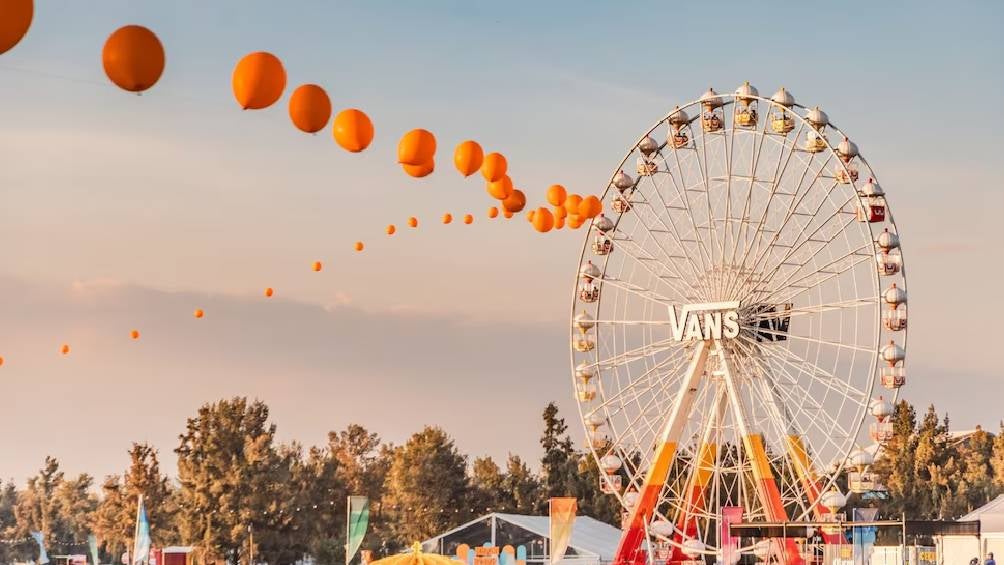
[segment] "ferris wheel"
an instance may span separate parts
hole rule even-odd
[[[604,473],[600,485],[624,506],[624,533],[615,562],[684,561],[715,554],[725,563],[754,548],[722,543],[722,522],[833,520],[845,500],[835,480],[846,467],[861,480],[872,458],[867,435],[878,445],[892,437],[892,407],[905,380],[906,286],[898,231],[877,177],[856,146],[818,107],[806,108],[783,88],[767,99],[747,82],[729,95],[709,90],[697,100],[674,109],[635,142],[613,175],[603,197],[606,213],[593,220],[581,255],[572,306],[571,349],[574,387],[590,447]],[[798,562],[794,543],[776,542],[768,550],[773,561]]]

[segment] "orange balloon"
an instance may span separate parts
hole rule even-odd
[[[481,168],[484,158],[483,150],[477,142],[470,140],[462,142],[456,146],[454,154],[454,164],[458,171],[466,178],[477,171]]]
[[[507,209],[503,209],[503,214],[506,219],[510,219],[513,217],[514,213],[511,211]]]
[[[492,219],[496,218],[499,214],[499,210],[497,207],[493,206],[488,209],[488,216],[491,220]]]
[[[577,211],[579,215],[587,219],[593,218],[600,214],[603,208],[601,202],[597,196],[591,195],[582,200],[578,207]]]
[[[318,272],[322,270],[323,266],[321,261],[317,261],[313,262],[312,267],[313,271]]]
[[[539,207],[534,211],[532,223],[534,227],[538,232],[545,233],[551,230],[554,225],[554,218],[550,211],[544,207]]]
[[[577,214],[579,205],[582,201],[582,197],[576,194],[572,194],[567,196],[563,204],[568,214],[573,215]]]
[[[396,226],[393,224],[391,224],[387,226],[386,231],[387,235],[393,235],[396,231]]]
[[[274,289],[271,287],[267,287],[264,292],[264,295],[269,298],[273,296],[274,294]]]
[[[332,110],[330,99],[323,88],[314,84],[303,84],[295,89],[290,97],[288,110],[292,123],[300,130],[307,133],[315,133],[324,129],[330,119]]]
[[[196,309],[193,314],[195,318],[199,319],[204,317],[204,311],[201,309]]]
[[[473,216],[470,214],[465,214],[463,221],[466,224],[472,224],[474,220]]]
[[[547,199],[550,204],[554,206],[561,206],[564,202],[567,196],[567,191],[563,186],[557,184],[550,186],[547,192]]]
[[[565,219],[568,214],[564,206],[556,205],[553,210],[553,213],[556,219],[560,218]]]
[[[514,190],[511,195],[506,198],[502,201],[503,208],[507,211],[514,213],[517,213],[523,210],[526,204],[526,198],[524,193],[520,190]]]
[[[165,55],[163,47],[156,35],[146,27],[135,25],[128,25],[118,29],[109,36],[104,45],[102,52],[102,59],[104,70],[109,79],[122,89],[132,92],[141,92],[150,88],[158,81],[163,72],[165,64]]]
[[[417,178],[425,177],[433,172],[435,166],[434,161],[430,160],[428,162],[416,165],[402,164],[403,170],[410,176]]]
[[[0,365],[1,367],[4,363],[4,359],[1,355],[0,357]]]
[[[569,215],[567,218],[567,222],[568,226],[572,229],[578,229],[582,225],[584,221],[583,217],[576,215]]]
[[[360,252],[364,250],[364,243],[360,241],[357,241],[354,245],[354,247],[355,251]]]
[[[566,218],[564,217],[555,217],[554,220],[554,229],[560,229],[564,228],[566,222]]]
[[[534,216],[535,214],[535,210],[531,210],[527,212],[526,217],[529,223],[533,223]]]
[[[418,225],[418,219],[414,217],[410,217],[408,220],[408,226],[412,228],[416,228]]]
[[[442,219],[442,223],[445,224],[450,224],[452,221],[452,214],[448,213],[447,213],[443,215]]]
[[[66,355],[70,354],[70,346],[67,344],[63,344],[60,349],[61,354]]]
[[[499,153],[490,153],[484,157],[481,168],[481,172],[484,178],[489,182],[496,182],[500,180],[506,175],[507,169],[507,162],[504,156]]]
[[[506,174],[502,178],[494,182],[489,182],[486,186],[487,192],[493,197],[499,200],[504,200],[510,196],[513,192],[513,184],[510,178]]]
[[[365,150],[373,140],[374,134],[374,127],[369,117],[362,111],[354,108],[344,110],[337,114],[333,123],[333,136],[337,143],[345,150],[356,153]]]
[[[139,340],[140,334],[138,330],[133,329],[132,331],[131,329],[130,335],[131,339],[135,340]]]
[[[430,132],[424,129],[415,129],[406,133],[399,142],[398,147],[398,162],[405,165],[417,166],[432,162],[434,158],[436,149],[436,140],[434,135]]]
[[[32,22],[33,16],[33,0],[4,0],[0,5],[0,54],[7,52],[20,42],[27,32]]]
[[[286,72],[280,60],[273,54],[266,52],[254,52],[243,57],[238,63],[234,69],[232,77],[232,86],[234,95],[240,106],[244,109],[261,109],[266,108],[278,101],[282,94],[286,85]]]

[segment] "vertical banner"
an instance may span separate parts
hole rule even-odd
[[[853,559],[854,565],[869,565],[876,537],[876,532],[877,528],[874,526],[854,526],[852,530],[853,552]],[[852,514],[854,522],[870,522],[876,519],[878,510],[875,508],[855,508]]]
[[[37,563],[40,565],[44,565],[50,562],[49,561],[45,547],[44,540],[44,536],[43,532],[39,531],[30,532],[31,537],[35,540],[39,547],[39,557]]]
[[[738,562],[740,555],[738,550],[739,546],[739,539],[732,536],[730,530],[730,525],[742,522],[743,508],[736,506],[725,506],[721,508],[720,532],[720,536],[722,552],[722,561],[724,565],[732,565]]]
[[[148,565],[149,561],[151,545],[150,530],[142,495],[138,497],[136,523],[134,537],[134,546],[131,554],[133,565]]]
[[[98,548],[97,539],[95,535],[91,534],[87,538],[89,548],[92,560],[92,565],[99,565],[99,555]]]
[[[555,564],[562,560],[570,542],[577,509],[577,499],[573,497],[551,497],[549,503],[550,563]]]
[[[348,496],[347,503],[346,544],[345,546],[346,552],[345,564],[349,564],[360,547],[367,531],[369,514],[369,502],[367,497],[363,496]]]

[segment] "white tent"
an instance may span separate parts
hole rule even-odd
[[[986,555],[991,552],[995,554],[995,559],[1004,558],[1004,495],[1000,495],[985,505],[961,517],[959,521],[973,521],[978,520],[980,524],[980,537],[966,536],[944,536],[939,540],[941,560],[942,565],[967,565],[972,558],[978,557],[981,564],[986,559]]]

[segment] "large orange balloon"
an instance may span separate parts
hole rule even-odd
[[[405,165],[411,165],[416,166],[430,163],[434,158],[436,150],[436,140],[434,135],[430,132],[424,129],[414,129],[405,134],[398,143],[398,162]]]
[[[491,220],[492,219],[496,218],[499,214],[499,210],[497,207],[493,206],[488,209],[488,216]]]
[[[563,186],[556,184],[549,187],[547,194],[547,199],[550,204],[554,206],[561,206],[566,199],[567,193]]]
[[[163,47],[156,35],[146,27],[135,25],[128,25],[118,29],[109,36],[104,45],[102,52],[102,59],[104,70],[109,79],[122,89],[132,92],[142,92],[153,86],[161,77],[165,64],[165,55]]]
[[[582,197],[576,194],[572,194],[567,196],[563,205],[565,207],[567,214],[574,215],[578,214],[578,207],[582,201]]]
[[[583,216],[573,215],[569,215],[567,218],[567,225],[572,229],[578,229],[583,224],[584,220]]]
[[[364,112],[354,108],[344,110],[337,114],[333,123],[333,136],[337,143],[344,149],[350,152],[360,152],[366,149],[372,141],[374,136],[374,127],[370,119]]]
[[[564,206],[558,205],[553,208],[553,213],[556,219],[560,218],[563,219],[567,217],[567,212]]]
[[[468,140],[457,145],[454,154],[454,165],[465,178],[476,172],[481,168],[484,157],[483,151],[480,145],[476,141]]]
[[[307,133],[315,133],[324,129],[330,119],[332,110],[330,99],[323,88],[314,84],[303,84],[294,90],[289,101],[289,114],[292,122],[299,129]]]
[[[502,201],[503,208],[510,213],[517,213],[523,210],[526,204],[526,198],[524,193],[519,190],[514,190],[511,195]]]
[[[507,169],[507,162],[504,156],[499,153],[490,153],[484,157],[481,168],[481,172],[484,178],[489,182],[496,182],[500,180],[506,175]]]
[[[577,209],[578,214],[584,218],[594,218],[602,212],[602,204],[598,197],[594,195],[591,195],[582,200]]]
[[[550,231],[554,225],[554,218],[550,211],[544,207],[539,207],[534,211],[532,223],[535,229],[539,232],[544,233]]]
[[[510,178],[506,175],[497,181],[487,183],[486,188],[487,192],[493,197],[499,200],[504,200],[510,196],[513,192],[513,184]]]
[[[16,46],[26,34],[31,24],[33,17],[33,0],[3,0],[0,4],[0,55]]]
[[[416,178],[421,178],[433,173],[435,165],[433,160],[416,165],[402,164],[402,167],[407,174]]]
[[[256,52],[247,55],[240,60],[233,71],[232,80],[232,85],[234,96],[243,109],[261,109],[269,107],[281,97],[286,85],[286,72],[280,60],[273,54],[266,52]]]

